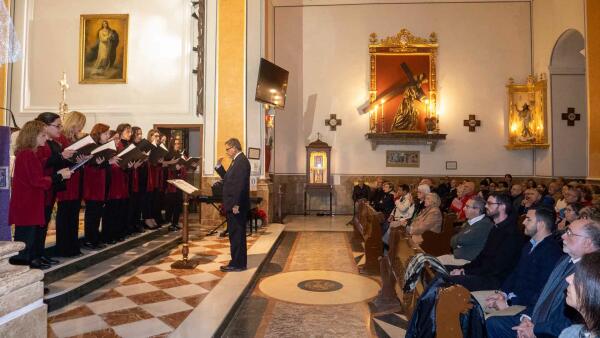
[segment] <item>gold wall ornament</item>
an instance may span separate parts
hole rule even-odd
[[[549,148],[547,125],[547,81],[543,73],[539,76],[533,75],[528,76],[526,84],[515,84],[514,78],[510,78],[507,85],[508,97],[508,143],[505,147],[511,150],[519,149],[542,148]]]
[[[439,132],[438,117],[436,112],[437,92],[436,64],[437,60],[438,39],[436,33],[431,33],[428,39],[415,36],[406,29],[402,29],[398,34],[378,40],[377,33],[371,33],[369,39],[370,71],[369,104],[362,110],[369,113],[369,127],[370,133],[434,133]],[[436,122],[434,127],[432,121]]]

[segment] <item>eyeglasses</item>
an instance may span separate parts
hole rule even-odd
[[[588,238],[590,237],[574,233],[571,229],[567,227],[565,232],[568,237],[572,237],[574,236],[586,238]]]
[[[463,206],[466,208],[475,209],[479,209],[477,207],[473,206],[471,206],[467,204],[468,205]]]
[[[227,146],[226,151],[228,151],[234,147],[228,147]]]
[[[49,126],[52,126],[58,129],[62,129],[63,126],[61,125],[49,124]]]
[[[486,202],[486,205],[498,205],[502,203],[494,202]]]

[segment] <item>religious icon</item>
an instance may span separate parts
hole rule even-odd
[[[529,76],[526,84],[515,84],[513,79],[509,79],[508,90],[508,131],[509,139],[506,148],[511,149],[544,148],[549,147],[547,132],[546,118],[547,90],[547,83],[543,75],[539,79],[535,76]]]
[[[129,15],[125,14],[119,14],[111,15],[107,14],[105,15],[81,15],[80,42],[79,79],[80,83],[125,83],[127,72],[127,43],[128,23]]]
[[[436,77],[437,37],[433,32],[428,39],[413,36],[408,30],[402,29],[397,35],[383,39],[378,39],[375,33],[371,34],[369,49],[371,62],[370,100],[364,111],[370,113],[370,133],[433,133],[438,131],[436,108]]]

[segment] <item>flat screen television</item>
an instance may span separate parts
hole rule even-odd
[[[261,58],[257,83],[255,98],[256,101],[274,106],[277,108],[284,108],[286,99],[286,91],[287,89],[289,72],[286,70],[262,58]]]

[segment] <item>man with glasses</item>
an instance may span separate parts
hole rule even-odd
[[[241,144],[239,140],[235,138],[231,138],[225,142],[227,156],[231,158],[232,162],[227,171],[222,166],[222,158],[217,159],[216,172],[223,178],[223,207],[226,213],[227,224],[230,242],[231,260],[229,264],[225,266],[221,266],[220,270],[224,272],[234,272],[247,270],[247,256],[246,229],[247,217],[250,207],[250,196],[249,192],[250,178],[250,164],[247,158],[241,151]]]
[[[546,336],[559,336],[562,330],[572,324],[573,320],[578,316],[576,312],[565,304],[565,293],[567,286],[566,277],[574,272],[574,267],[584,255],[600,250],[600,224],[593,220],[585,220],[581,219],[572,222],[562,236],[563,242],[563,250],[567,255],[561,259],[553,270],[543,288],[533,308],[528,308],[521,313],[514,316],[498,317],[490,317],[486,322],[487,329],[489,338],[500,337],[513,337],[526,338]]]
[[[522,311],[524,307],[533,307],[540,292],[556,264],[563,254],[560,244],[551,236],[556,227],[555,223],[556,215],[552,208],[542,206],[535,209],[529,209],[523,222],[525,235],[530,236],[530,241],[523,246],[519,262],[515,268],[504,282],[500,290],[475,292],[474,295],[487,312],[491,312],[504,310],[514,305],[519,306],[511,309],[513,314]]]
[[[479,196],[475,196],[467,201],[463,209],[467,219],[461,228],[460,232],[452,237],[450,242],[453,254],[437,257],[443,264],[459,266],[468,263],[476,258],[482,250],[488,237],[490,231],[494,224],[485,214],[485,210],[486,201]]]
[[[449,277],[451,281],[462,285],[471,291],[496,289],[500,288],[501,284],[510,273],[517,262],[521,248],[523,244],[523,236],[519,233],[514,217],[510,217],[512,202],[508,195],[497,193],[493,193],[487,198],[486,209],[487,215],[495,222],[489,234],[483,249],[477,257],[471,262],[461,267],[455,267],[449,266],[451,272]]]

